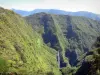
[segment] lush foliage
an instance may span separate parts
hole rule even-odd
[[[99,68],[100,62],[100,48],[97,49],[86,54],[86,57],[84,53],[88,52],[91,48],[92,45],[95,41],[98,35],[100,35],[100,22],[82,17],[78,17],[65,15],[56,15],[43,13],[39,13],[34,15],[32,15],[25,17],[25,19],[22,17],[13,12],[13,11],[1,8],[0,9],[0,73],[5,74],[9,73],[11,75],[11,74],[26,75],[61,75],[61,71],[63,75],[71,75],[75,73],[77,74],[84,69],[85,69],[86,69],[83,74],[85,73],[90,75],[94,75],[94,73],[98,75],[100,74],[100,66]],[[72,66],[76,66],[77,64],[81,59],[79,60],[80,57],[84,57],[84,62],[77,72],[76,72],[77,68]],[[61,67],[63,66],[66,68],[61,68],[59,71],[59,69],[56,57],[57,55],[57,51],[59,51],[60,59]],[[95,45],[99,47],[100,43],[98,40]],[[88,71],[86,68],[89,68]],[[86,67],[84,68],[84,64]]]
[[[99,48],[97,48],[93,50],[88,52],[85,57],[82,65],[78,70],[76,73],[76,75],[100,75],[100,43],[100,37],[98,37],[96,42],[95,45],[97,47],[99,47]]]
[[[51,73],[55,75],[59,75],[61,74],[58,68],[57,62],[56,59],[56,51],[48,47],[43,43],[42,39],[37,33],[37,32],[32,29],[31,25],[27,24],[27,22],[20,16],[16,14],[12,11],[6,9],[0,8],[0,57],[7,61],[8,71],[10,73],[24,74],[31,75],[44,75],[48,74],[47,75],[51,74]],[[4,61],[0,59],[0,70],[2,71],[3,67],[7,67],[6,66],[6,64],[1,62],[5,62]],[[5,66],[3,66],[4,64]],[[5,72],[5,69],[4,70]]]
[[[8,71],[7,61],[1,58],[0,59],[0,73],[4,73]]]
[[[57,15],[43,13],[39,13],[25,17],[28,22],[28,23],[32,24],[33,28],[34,29],[43,36],[41,37],[43,38],[45,43],[49,46],[57,50],[57,51],[60,50],[60,52],[62,60],[62,61],[69,63],[65,60],[67,59],[68,60],[69,58],[69,62],[71,66],[75,66],[77,64],[78,58],[86,52],[88,52],[91,48],[91,47],[95,41],[97,37],[100,33],[100,22],[90,19],[83,17],[72,16],[64,15]],[[68,59],[66,58],[67,56],[68,58]]]

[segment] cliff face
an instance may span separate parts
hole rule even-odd
[[[65,62],[66,62],[71,65],[71,66],[75,66],[77,64],[78,60],[80,57],[82,55],[90,50],[97,37],[100,33],[100,22],[90,19],[82,17],[71,16],[65,15],[56,15],[43,13],[39,13],[37,14],[32,15],[25,17],[25,18],[29,24],[32,24],[33,29],[37,31],[39,33],[40,33],[44,41],[48,46],[57,50],[58,51],[59,49],[61,56],[62,60],[60,61]],[[69,63],[68,62],[69,60]]]
[[[38,33],[33,29],[32,30],[32,26],[27,23],[23,18],[12,11],[6,9],[0,8],[0,73],[4,72],[5,73],[13,73],[29,75],[47,75],[51,75],[49,74],[56,75],[61,75],[61,73],[60,73],[56,59],[56,55],[58,53],[54,50],[48,47],[44,44],[42,39]]]

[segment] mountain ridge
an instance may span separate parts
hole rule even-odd
[[[100,15],[98,14],[93,13],[91,12],[85,11],[81,11],[73,12],[67,11],[56,9],[37,9],[30,11],[26,11],[20,10],[12,9],[13,11],[23,16],[26,16],[31,15],[37,13],[43,12],[48,13],[61,15],[65,15],[78,16],[82,16],[96,20],[100,21]]]

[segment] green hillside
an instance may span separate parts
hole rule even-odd
[[[33,29],[37,31],[42,37],[44,41],[48,46],[53,48],[57,50],[58,51],[60,51],[60,56],[62,64],[63,67],[63,64],[65,61],[70,68],[70,64],[72,66],[76,66],[76,65],[79,60],[78,60],[82,55],[90,50],[98,35],[100,35],[100,22],[90,19],[83,17],[72,16],[64,15],[56,15],[44,13],[39,13],[25,17],[28,23],[31,24],[32,24]]]
[[[0,73],[1,73],[5,75],[5,73],[11,73],[10,75],[14,74],[25,75],[61,75],[60,71],[59,71],[57,62],[56,57],[57,52],[54,50],[48,47],[43,43],[42,39],[34,29],[32,29],[31,25],[27,24],[27,23],[23,18],[12,11],[5,9],[4,9],[0,7]]]
[[[72,75],[76,73],[76,75],[100,75],[100,66],[99,68],[100,58],[100,36],[98,39],[96,38],[100,35],[100,22],[88,18],[82,17],[63,15],[58,15],[43,13],[39,13],[25,17],[22,17],[19,15],[10,10],[4,9],[0,7],[0,75]],[[97,39],[97,42],[95,42],[96,40]],[[95,45],[96,47],[93,46]]]
[[[94,44],[96,48],[91,51],[88,52],[83,59],[84,59],[84,60],[81,66],[77,71],[75,75],[100,75],[100,37],[98,37],[96,43]]]

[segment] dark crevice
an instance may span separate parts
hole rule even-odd
[[[41,18],[42,22],[42,25],[44,25],[44,34],[42,34],[43,39],[46,44],[49,44],[49,46],[57,50],[56,46],[54,45],[58,45],[58,40],[55,34],[54,35],[54,30],[52,26],[54,25],[54,23],[51,16],[44,15],[42,19]]]
[[[44,25],[44,34],[43,32],[42,36],[44,43],[46,43],[49,47],[53,48],[57,51],[61,51],[59,52],[60,64],[59,68],[66,67],[66,62],[65,64],[63,58],[62,54],[62,50],[60,46],[59,41],[56,35],[55,36],[56,29],[53,28],[55,28],[54,25],[55,27],[54,22],[51,16],[50,15],[46,15],[46,14],[42,17],[41,22],[41,24]],[[56,57],[58,58],[58,56]],[[57,59],[57,60],[58,60],[59,59]]]
[[[65,30],[67,30],[66,34],[66,38],[69,39],[70,39],[74,37],[77,39],[78,39],[78,37],[74,30],[74,26],[71,21],[71,17],[69,16],[67,16],[67,20],[66,21],[67,25],[67,29]]]
[[[75,75],[86,75],[88,74],[91,75],[88,73],[91,67],[91,64],[88,62],[84,62],[80,68],[78,70]]]
[[[57,51],[59,52],[59,56],[57,53],[57,61],[60,69],[61,68],[68,66],[67,65],[67,63],[65,63],[63,58],[60,52],[61,51]]]
[[[75,50],[71,51],[67,49],[66,53],[65,51],[65,55],[69,60],[69,64],[72,66],[76,66],[76,65],[78,62],[77,58],[77,54],[76,54]]]
[[[85,47],[83,47],[84,53],[88,52],[89,50],[89,48]]]

